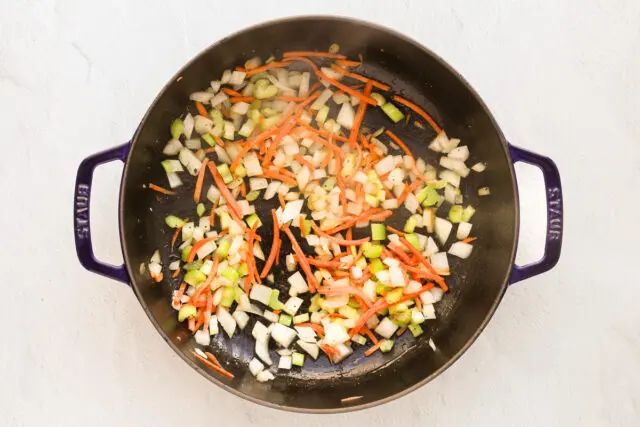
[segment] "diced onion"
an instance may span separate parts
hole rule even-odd
[[[451,246],[448,253],[458,257],[464,259],[468,258],[471,254],[473,247],[473,245],[467,243],[461,242],[454,242]]]

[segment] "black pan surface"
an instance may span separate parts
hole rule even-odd
[[[311,412],[334,412],[366,407],[397,397],[430,380],[456,360],[476,338],[491,317],[505,291],[517,244],[518,204],[512,165],[503,136],[485,105],[464,80],[438,57],[417,43],[388,29],[349,19],[322,17],[304,17],[277,21],[250,28],[214,44],[184,67],[164,88],[148,111],[135,135],[125,168],[120,197],[121,234],[126,264],[137,296],[157,329],[180,356],[213,382],[238,395],[261,404],[289,410]],[[339,43],[342,53],[354,58],[362,57],[364,66],[357,71],[393,86],[392,90],[424,107],[451,137],[457,137],[470,147],[472,155],[469,164],[479,161],[487,162],[489,167],[483,174],[473,174],[462,182],[465,202],[477,206],[473,231],[478,240],[471,258],[462,261],[450,256],[452,274],[447,281],[451,290],[435,308],[439,319],[425,323],[425,334],[415,340],[408,333],[398,340],[391,353],[364,357],[364,349],[354,345],[356,352],[340,364],[332,365],[324,356],[315,362],[307,357],[304,369],[280,372],[272,383],[259,384],[248,371],[247,365],[254,353],[254,344],[249,329],[230,340],[222,333],[212,341],[212,351],[235,376],[231,382],[202,367],[190,354],[195,344],[186,326],[178,323],[176,313],[170,306],[171,292],[181,283],[177,278],[154,285],[137,270],[140,263],[146,262],[155,249],[159,248],[165,264],[171,259],[169,244],[172,233],[164,224],[166,214],[195,218],[195,207],[192,199],[193,183],[187,180],[178,197],[166,198],[144,188],[148,182],[165,183],[166,177],[160,165],[162,150],[169,137],[169,125],[174,118],[185,113],[189,93],[205,88],[224,71],[258,55],[264,58],[290,50],[311,50],[326,51],[331,43]],[[381,111],[371,108],[364,125],[374,129],[386,125],[403,139],[414,153],[435,166],[438,162],[438,154],[427,149],[427,144],[436,134],[430,129],[390,124]],[[272,237],[271,210],[278,201],[259,201],[256,207],[265,225],[258,230],[268,251]],[[282,267],[274,269],[277,287],[286,294],[288,272]],[[400,209],[387,223],[400,229],[408,216],[406,210]],[[490,186],[491,197],[478,198],[475,191],[481,186]],[[284,239],[281,258],[292,251]],[[434,352],[428,344],[430,337],[438,349]],[[449,210],[446,202],[440,209]],[[207,176],[205,190],[211,182]]]

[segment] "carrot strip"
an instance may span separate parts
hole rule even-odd
[[[206,109],[202,103],[196,101],[195,103],[196,107],[197,110],[200,115],[207,118],[209,117]]]
[[[338,59],[334,62],[338,65],[344,67],[356,67],[361,65],[361,63],[362,62],[345,59]]]
[[[364,353],[367,357],[372,355],[374,352],[378,350],[384,341],[385,340],[380,340],[376,343]]]
[[[416,298],[414,299],[416,306],[416,308],[420,311],[422,312],[423,307],[422,302],[420,298]]]
[[[232,374],[219,366],[198,354],[194,351],[192,351],[192,354],[199,360],[207,366],[212,369],[224,376],[230,379],[234,378],[233,374]]]
[[[250,103],[256,100],[256,98],[255,97],[247,96],[234,96],[229,99],[229,101],[232,103],[245,102]]]
[[[417,256],[421,264],[422,264],[427,268],[428,272],[432,275],[431,280],[434,280],[441,287],[444,292],[448,291],[448,287],[445,282],[443,278],[439,275],[418,249],[417,249],[409,242],[404,237],[400,237],[400,242],[406,247],[415,255]]]
[[[207,165],[219,190],[221,194],[225,199],[230,208],[230,212],[236,216],[238,221],[240,217],[239,213],[242,212],[235,199],[224,182],[222,178],[219,174],[216,167],[213,163],[210,163]],[[241,220],[238,222],[242,222]]]
[[[315,233],[328,239],[339,245],[343,246],[347,246],[360,245],[370,240],[370,237],[355,240],[343,239],[328,234],[321,230],[319,226],[316,225],[314,221],[311,221],[311,226]]]
[[[323,57],[327,58],[346,59],[346,56],[341,54],[326,52],[304,51],[289,51],[283,53],[283,57],[287,59],[291,57]]]
[[[172,278],[175,278],[179,276],[180,272],[180,268],[176,269],[172,276]]]
[[[222,366],[216,357],[216,356],[209,352],[204,352],[205,354],[208,358],[210,360],[215,364],[221,367],[223,367]]]
[[[277,179],[282,181],[293,186],[297,185],[297,184],[296,180],[290,177],[276,172],[263,170],[263,172],[262,176],[268,178]]]
[[[289,134],[295,124],[295,120],[289,120],[285,125],[281,127],[276,136],[272,141],[264,157],[263,165],[267,165],[270,163],[271,159],[275,154],[279,144],[283,137]]]
[[[280,251],[282,243],[282,240],[279,240],[278,242],[278,246],[276,252],[276,256],[275,263],[278,264],[279,264],[280,260]]]
[[[216,237],[211,237],[205,238],[199,241],[194,243],[190,251],[187,260],[188,264],[189,263],[193,262],[197,253],[198,250],[207,243],[218,238],[218,236],[214,236]]]
[[[406,332],[407,328],[408,327],[402,327],[396,332],[396,336],[400,336]]]
[[[181,225],[177,227],[175,232],[172,238],[171,243],[171,250],[173,251],[174,246],[181,231],[183,225]],[[184,219],[183,223],[187,221],[187,219]]]
[[[215,226],[215,211],[218,207],[219,202],[219,198],[214,204],[214,205],[212,208],[209,219],[210,219],[210,226],[213,227]]]
[[[216,142],[219,146],[224,148],[225,146],[225,144],[222,138],[218,136],[214,136],[214,138]]]
[[[211,292],[207,292],[206,303],[203,321],[205,331],[206,330],[208,329],[213,309],[213,295]]]
[[[163,188],[152,183],[149,183],[149,188],[160,193],[167,195],[174,195],[177,193],[176,192],[169,190],[167,190]]]
[[[174,306],[178,306],[182,297],[183,296],[186,289],[186,283],[182,282],[179,289],[176,293],[173,299],[172,303]]]
[[[409,194],[410,193],[417,189],[422,183],[420,180],[416,180],[410,185],[406,185],[405,183],[406,186],[404,190],[400,195],[397,200],[398,206],[400,206],[404,201]]]
[[[371,83],[372,86],[384,91],[388,91],[391,87],[389,85],[379,82],[375,80],[359,74],[351,72],[345,69],[334,63],[331,66],[334,70],[346,76],[359,81],[366,83]]]
[[[400,146],[403,151],[408,155],[413,158],[414,157],[411,151],[410,150],[402,140],[398,137],[391,131],[390,130],[386,130],[386,135],[390,137],[396,144]]]
[[[313,132],[321,136],[328,137],[332,135],[336,140],[344,142],[348,142],[348,138],[344,137],[340,135],[336,135],[328,132],[317,129],[308,124],[303,121],[298,119],[297,122],[298,125],[304,127],[308,130]]]
[[[398,258],[399,258],[405,263],[409,265],[413,265],[414,264],[410,257],[403,251],[401,247],[400,248],[397,244],[391,243],[387,246]]]
[[[470,243],[477,239],[477,237],[468,237],[464,239],[460,242],[465,243]]]
[[[300,323],[295,326],[304,327],[309,327],[313,329],[318,335],[323,336],[324,336],[324,330],[323,326],[319,324],[306,322],[307,323]]]
[[[247,71],[247,76],[249,77],[274,68],[282,68],[288,66],[288,63],[284,62],[273,61],[271,63],[255,68],[251,70]]]
[[[278,197],[281,208],[284,209],[286,203],[284,199],[284,195],[278,192]]]
[[[391,226],[387,225],[386,228],[386,229],[392,233],[394,233],[400,236],[404,236],[405,234],[404,232],[394,228]]]
[[[311,162],[300,155],[298,154],[297,153],[294,157],[299,163],[304,165],[308,167],[311,173],[312,172],[316,169],[315,168],[314,166]]]
[[[324,261],[313,258],[306,258],[309,263],[309,264],[320,268],[338,268],[343,267],[344,264],[338,261]]]
[[[305,273],[307,277],[310,292],[315,293],[318,283],[305,256],[303,251],[288,226],[285,223],[282,227],[283,230],[288,237],[291,242],[292,247],[298,258],[300,265]]]
[[[263,278],[267,276],[273,264],[275,259],[278,252],[278,243],[280,239],[280,230],[275,210],[272,208],[272,214],[274,234],[271,250],[268,258],[266,263],[260,276]]]
[[[380,341],[377,338],[369,328],[366,325],[362,327],[363,332],[365,333],[374,344],[376,344]]]
[[[359,106],[356,114],[354,119],[354,123],[351,131],[349,137],[348,143],[352,147],[356,145],[358,135],[366,112],[367,104],[362,101]],[[368,81],[365,86],[364,95],[368,97],[371,93],[372,89],[372,82]]]
[[[197,179],[195,188],[194,193],[194,200],[197,204],[199,202],[202,190],[204,180],[205,172],[205,166],[209,163],[209,159],[205,159],[202,163]]]
[[[394,100],[406,106],[425,119],[429,124],[438,134],[442,132],[442,130],[429,114],[424,110],[415,104],[410,101],[406,100],[406,99],[396,95],[394,96]]]
[[[301,232],[301,236],[305,239],[307,234],[304,226],[304,219],[302,215],[300,215],[299,218],[299,227]]]
[[[229,96],[236,97],[242,97],[243,95],[241,93],[234,90],[230,88],[224,87],[221,90],[226,94]]]
[[[246,197],[247,193],[246,189],[246,185],[245,185],[244,181],[243,181],[240,187],[240,193],[242,197]]]

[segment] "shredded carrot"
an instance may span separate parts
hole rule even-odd
[[[316,279],[306,258],[302,249],[296,240],[294,235],[286,224],[283,224],[282,228],[285,233],[288,237],[291,243],[292,247],[298,258],[301,267],[306,274],[310,292],[314,294],[318,286],[318,283]]]
[[[391,87],[389,85],[379,82],[375,80],[359,74],[351,72],[345,69],[334,63],[331,66],[334,70],[346,76],[359,81],[366,83],[371,83],[372,86],[384,91],[388,91]]]
[[[194,351],[192,351],[192,354],[199,360],[207,366],[212,369],[224,376],[230,379],[234,378],[233,374],[232,374],[219,366],[198,354]]]
[[[215,212],[218,207],[219,202],[219,198],[214,204],[214,205],[212,208],[209,219],[210,219],[210,226],[213,227],[215,226]]]
[[[247,71],[245,67],[241,66],[236,66],[235,69],[236,71],[245,72]]]
[[[160,193],[167,195],[174,195],[177,193],[176,192],[169,190],[167,190],[163,188],[152,183],[149,183],[149,188]]]
[[[404,232],[394,228],[394,227],[388,225],[387,224],[386,229],[392,233],[394,233],[400,236],[404,236],[405,234]]]
[[[326,52],[304,51],[290,51],[283,53],[283,57],[287,59],[291,57],[320,57],[331,58],[342,59],[342,60],[346,59],[346,56],[341,54]]]
[[[348,142],[348,138],[328,132],[317,129],[301,120],[298,119],[297,122],[298,125],[306,128],[306,129],[319,135],[327,138],[333,135],[333,136],[336,140],[344,142]]]
[[[385,340],[380,340],[376,343],[364,353],[367,357],[372,355],[374,352],[378,350],[384,341]]]
[[[420,298],[416,298],[414,299],[416,306],[416,308],[421,312],[422,312],[423,306],[422,307],[422,302]]]
[[[411,151],[410,150],[402,140],[398,137],[391,131],[390,130],[386,130],[386,135],[387,135],[398,145],[399,145],[406,154],[413,158],[414,157]]]
[[[401,327],[401,329],[400,327],[396,333],[396,336],[400,336],[406,332],[407,328],[408,327]]]
[[[200,115],[204,117],[209,117],[206,109],[202,103],[196,101],[195,103],[196,107],[197,110]]]
[[[284,209],[286,204],[284,197],[284,195],[279,192],[278,193],[278,197],[281,208]]]
[[[338,59],[334,62],[338,65],[344,67],[356,67],[361,65],[361,62],[345,59]]]
[[[187,260],[187,262],[192,263],[194,260],[198,250],[207,243],[218,238],[216,235],[215,237],[211,237],[205,238],[194,243],[189,253]]]
[[[394,100],[406,106],[425,119],[429,124],[438,134],[442,132],[442,130],[429,114],[424,110],[415,104],[410,101],[406,100],[406,99],[396,95],[394,96]]]
[[[234,90],[230,88],[224,87],[221,90],[226,94],[229,96],[234,97],[242,97],[243,95],[241,93]]]
[[[319,324],[306,322],[307,323],[300,323],[295,326],[302,327],[309,327],[313,329],[318,335],[323,336],[324,336],[324,328],[323,326]]]
[[[235,103],[242,102],[250,103],[256,100],[256,98],[255,97],[247,96],[234,96],[229,99],[229,100],[231,103]]]
[[[199,202],[202,190],[204,180],[205,172],[205,168],[209,162],[209,159],[204,158],[206,159],[203,161],[199,171],[194,192],[194,200],[197,204]]]
[[[417,249],[408,241],[404,237],[400,237],[400,242],[406,247],[414,254],[417,256],[421,264],[425,266],[430,274],[433,275],[432,279],[441,287],[444,292],[448,291],[448,288],[443,278],[437,274],[435,270],[418,249]]]
[[[285,67],[289,64],[285,62],[280,62],[274,61],[270,63],[256,68],[255,68],[251,70],[247,71],[247,76],[250,77],[256,74],[275,68],[281,68]]]
[[[216,356],[209,352],[204,352],[208,359],[218,366],[222,367],[222,366],[216,357]]]
[[[414,264],[409,256],[404,252],[400,246],[395,243],[392,242],[387,246],[391,251],[395,253],[398,258],[399,258],[405,263],[409,265],[413,265]]]
[[[259,275],[263,278],[267,276],[275,260],[276,256],[278,252],[278,243],[280,239],[280,230],[277,217],[276,215],[276,211],[272,208],[273,232],[274,233],[273,240],[271,250],[268,258],[261,274]]]
[[[247,193],[246,189],[246,185],[245,185],[244,181],[243,181],[240,187],[240,193],[242,197],[246,197]]]
[[[226,201],[230,209],[230,214],[235,214],[237,222],[242,222],[240,218],[240,214],[241,210],[238,205],[237,202],[222,179],[213,163],[210,163],[207,165],[220,192],[222,196]]]
[[[320,268],[339,268],[343,266],[343,263],[338,261],[326,261],[320,260],[313,258],[306,258],[310,265],[313,265]]]
[[[307,166],[307,168],[311,171],[309,172],[314,172],[315,168],[313,164],[311,162],[300,155],[298,154],[297,154],[293,157],[301,164]]]
[[[465,243],[470,243],[477,239],[477,237],[468,237],[464,239],[460,242]]]
[[[280,180],[292,186],[298,185],[297,184],[296,180],[288,176],[272,171],[263,170],[263,175],[261,176],[265,177]]]
[[[311,226],[315,233],[330,240],[335,243],[342,246],[347,246],[360,245],[369,241],[370,237],[363,238],[358,240],[342,239],[335,236],[330,235],[321,230],[319,226],[316,225],[314,221],[311,221]]]
[[[172,276],[172,278],[175,278],[179,276],[181,270],[179,269],[181,268],[179,268],[175,270]]]
[[[352,129],[350,133],[348,142],[351,147],[355,146],[357,141],[358,136],[366,111],[367,103],[361,102],[359,106],[354,119],[354,123]],[[371,93],[372,89],[372,81],[367,81],[365,86],[364,95],[368,97]]]
[[[301,236],[305,239],[307,234],[304,226],[304,219],[302,215],[300,215],[299,218],[299,227],[301,231]]]
[[[171,243],[171,250],[173,250],[175,244],[183,226],[184,225],[181,225],[177,227],[176,226],[176,230],[172,238]],[[186,217],[183,221],[183,224],[187,222],[187,221]]]
[[[407,196],[418,188],[422,183],[420,180],[416,180],[410,185],[406,185],[405,189],[400,195],[397,200],[398,206],[399,206],[403,203]]]
[[[174,297],[172,302],[174,306],[178,306],[180,303],[182,296],[183,296],[186,289],[186,283],[182,282],[180,286]]]
[[[225,146],[225,144],[222,138],[218,136],[214,136],[214,138],[216,142],[219,146],[224,148]]]
[[[377,344],[379,341],[375,335],[373,333],[367,326],[363,326],[362,329],[362,330],[369,338],[374,344]]]

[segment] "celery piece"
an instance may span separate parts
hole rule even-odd
[[[475,213],[477,211],[470,205],[469,204],[464,210],[462,214],[462,221],[460,222],[468,222]]]
[[[312,221],[304,219],[306,220],[303,220],[303,231],[305,235],[307,235],[311,233],[311,222]]]
[[[223,180],[225,184],[230,184],[233,180],[233,178],[228,166],[225,162],[221,164],[216,166],[217,169]]]
[[[261,222],[257,214],[253,213],[255,214],[252,214],[248,217],[247,217],[245,221],[251,230],[254,226],[254,224],[258,223],[258,227],[260,227],[262,223]]]
[[[388,304],[394,304],[396,303],[402,298],[403,294],[403,288],[396,288],[386,293],[388,294],[385,295],[385,299]]]
[[[418,202],[422,204],[425,207],[429,207],[434,205],[438,203],[440,196],[432,185],[427,185],[418,193],[417,198]]]
[[[464,210],[462,206],[460,205],[453,205],[450,209],[448,215],[449,220],[453,223],[459,223],[464,221],[463,218],[463,214]]]
[[[227,257],[229,249],[230,249],[230,242],[227,240],[222,240],[219,244],[216,250],[216,255],[220,257],[220,259],[224,259]]]
[[[284,308],[284,304],[279,301],[279,292],[281,292],[277,289],[273,289],[270,296],[269,301],[269,307],[274,310],[281,310]]]
[[[230,280],[234,283],[238,280],[240,276],[237,270],[230,266],[227,266],[221,273],[223,277],[225,277]]]
[[[209,146],[213,147],[217,144],[216,143],[214,139],[211,134],[207,133],[206,133],[202,135],[201,134],[202,139],[206,141]]]
[[[364,244],[363,255],[367,258],[379,258],[382,253],[383,248],[381,245],[375,244],[369,243],[371,242],[367,242],[365,243]]]
[[[248,192],[245,198],[246,200],[250,202],[254,201],[259,197],[260,193],[258,190],[254,190],[249,192]]]
[[[412,323],[408,325],[408,328],[414,337],[416,337],[420,336],[423,332],[423,330],[420,325]]]
[[[332,190],[335,186],[337,181],[336,177],[331,176],[327,178],[326,178],[322,185],[323,189],[328,192]]]
[[[376,294],[383,296],[387,294],[389,289],[388,287],[381,283],[377,283],[376,286],[375,291],[376,289]]]
[[[172,138],[177,140],[184,132],[184,124],[182,120],[178,118],[176,118],[172,123],[170,129],[172,137]]]
[[[398,123],[399,121],[403,119],[404,115],[394,104],[390,103],[385,103],[380,107],[383,111],[394,123]]]
[[[318,110],[318,111],[316,115],[316,122],[319,124],[323,124],[326,120],[328,116],[329,110],[329,106],[325,105]]]
[[[405,239],[412,244],[415,248],[419,250],[421,249],[420,245],[419,240],[416,234],[410,233],[406,234],[405,235]]]
[[[293,323],[296,324],[309,322],[309,318],[310,319],[309,313],[302,313],[304,314],[297,315],[293,317]]]
[[[413,233],[417,224],[417,220],[412,214],[407,220],[404,226],[403,231],[406,233]]]
[[[225,288],[224,286],[222,293],[222,297],[220,301],[220,305],[227,307],[231,306],[235,300],[236,290],[236,286],[226,286]]]
[[[198,216],[199,217],[200,217],[204,214],[205,210],[205,206],[203,203],[199,203],[196,207],[196,212]]]
[[[379,258],[374,258],[369,261],[369,269],[372,275],[374,275],[378,272],[383,270],[386,268],[382,262]]]
[[[386,237],[386,232],[384,224],[374,223],[372,223],[371,226],[372,240],[377,241],[381,241],[385,239]]]
[[[240,277],[246,276],[248,273],[248,269],[247,264],[243,262],[244,263],[241,263],[237,270],[238,273]]]
[[[188,318],[195,317],[197,312],[197,310],[195,306],[188,304],[186,304],[181,307],[178,314],[178,320],[181,322],[187,319]]]
[[[380,348],[381,352],[386,353],[391,351],[394,345],[394,341],[386,339],[381,343]]]
[[[192,286],[196,286],[205,281],[206,279],[206,275],[199,270],[188,270],[184,276],[183,281]]]
[[[392,321],[399,326],[403,327],[409,325],[411,321],[411,312],[407,310],[408,311],[397,312],[397,311],[393,314],[393,318]],[[391,311],[390,309],[390,313],[391,315]]]
[[[192,248],[192,245],[188,245],[182,249],[181,258],[183,262],[186,262],[188,258],[190,252]]]
[[[241,127],[239,131],[238,130],[238,134],[246,138],[249,138],[253,132],[255,128],[256,124],[252,119],[248,119]]]
[[[278,321],[279,323],[285,326],[290,326],[292,322],[292,318],[290,315],[283,313],[281,313]]]
[[[169,216],[165,217],[165,222],[169,227],[174,228],[182,227],[184,225],[184,221],[181,219],[177,217],[172,215],[167,215]]]
[[[383,106],[386,102],[385,97],[378,93],[372,93],[370,96],[372,99],[376,101],[378,106]]]
[[[243,178],[246,177],[247,173],[246,168],[242,165],[238,165],[235,170],[234,173],[235,176],[239,178]]]
[[[304,365],[305,355],[301,353],[295,352],[294,352],[291,357],[292,357],[292,365],[298,366],[301,367]]]
[[[196,270],[198,270],[203,266],[203,262],[201,260],[197,260],[189,264],[185,264],[183,267],[185,271]]]

